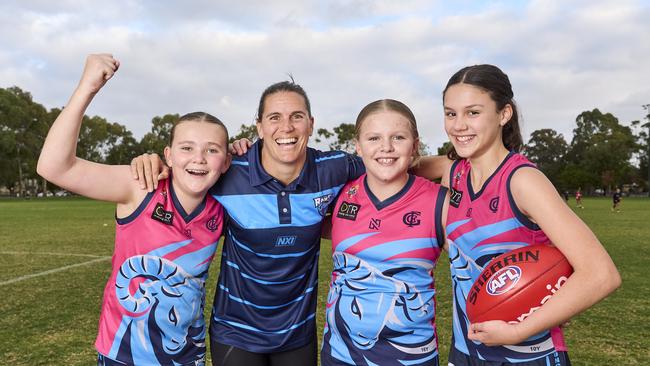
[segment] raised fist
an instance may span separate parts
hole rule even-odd
[[[119,61],[114,58],[111,54],[91,54],[87,57],[85,66],[78,87],[78,89],[92,94],[97,93],[114,74],[118,69],[120,65]]]

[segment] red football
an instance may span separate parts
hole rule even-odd
[[[573,271],[572,267],[562,253],[555,247],[548,245],[533,245],[512,250],[492,259],[486,266],[473,285],[467,297],[466,310],[470,322],[475,323],[490,320],[502,320],[508,322],[520,322],[544,304],[566,281]]]

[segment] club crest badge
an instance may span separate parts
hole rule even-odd
[[[217,220],[216,215],[213,215],[206,223],[206,228],[212,232],[215,232],[218,228],[218,224]]]
[[[410,211],[403,216],[403,223],[409,227],[420,225],[421,221],[420,218],[421,212],[419,211]]]

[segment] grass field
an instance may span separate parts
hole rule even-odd
[[[77,198],[36,200],[0,200],[0,336],[0,365],[92,365],[97,354],[93,347],[103,288],[109,275],[114,233],[114,205]],[[647,198],[623,199],[621,214],[610,212],[610,199],[584,199],[585,209],[577,212],[594,231],[615,261],[623,278],[623,285],[617,292],[596,306],[572,320],[565,332],[573,365],[650,365],[649,341],[650,337],[650,287],[646,278],[650,261],[650,202]],[[442,364],[446,364],[450,335],[450,284],[447,257],[443,254],[437,270],[438,306],[438,323]],[[331,266],[329,241],[322,241],[319,295],[321,300],[326,296]],[[208,284],[208,304],[213,297],[219,262],[218,257],[213,263]],[[321,330],[325,311],[319,311],[318,322]]]

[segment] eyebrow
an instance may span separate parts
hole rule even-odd
[[[297,115],[295,114],[307,115],[307,112],[305,111],[299,110],[288,113],[290,116]],[[277,115],[282,115],[282,113],[278,112],[271,112],[265,115],[266,118],[271,117]]]
[[[196,145],[198,144],[194,141],[188,140],[182,140],[184,141],[179,141],[178,144],[189,144]],[[210,141],[206,143],[209,145],[223,146],[220,143],[216,142],[214,142]]]
[[[462,109],[474,108],[475,107],[484,107],[484,105],[480,104],[473,104],[471,105],[470,105],[462,107]],[[455,109],[451,107],[445,105],[445,106],[442,107],[445,109],[453,110]]]

